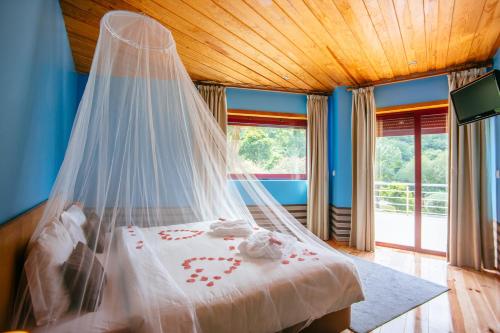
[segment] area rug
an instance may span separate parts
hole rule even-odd
[[[399,272],[390,268],[349,255],[353,260],[358,269],[359,274],[362,282],[366,300],[355,304],[351,305],[351,324],[350,329],[358,333],[368,332],[430,300],[449,290],[449,288],[414,276]]]

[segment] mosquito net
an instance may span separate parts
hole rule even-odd
[[[236,154],[227,147],[226,139],[188,75],[178,55],[171,33],[155,20],[143,15],[115,10],[101,19],[100,32],[87,84],[78,109],[65,157],[42,218],[30,242],[24,268],[24,282],[18,293],[12,326],[52,332],[100,331],[165,332],[274,332],[295,325],[304,326],[327,313],[344,308],[363,297],[355,268],[351,262],[331,249],[307,230],[267,192],[260,182],[243,170]],[[229,165],[236,175],[226,174]]]

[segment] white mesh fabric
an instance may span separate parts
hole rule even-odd
[[[35,328],[41,331],[106,331],[122,329],[147,332],[274,332],[301,322],[305,324],[330,312],[338,310],[363,297],[354,266],[308,231],[276,201],[256,179],[242,170],[236,154],[227,148],[226,139],[191,80],[178,56],[171,32],[147,16],[116,10],[104,15],[87,85],[78,109],[66,155],[41,220],[31,242],[35,242],[44,231],[46,225],[74,203],[80,205],[87,216],[97,216],[94,236],[105,234],[103,254],[97,252],[97,241],[90,249],[105,270],[105,276],[96,277],[82,266],[78,293],[72,292],[72,305],[65,314],[55,313],[44,326],[36,326],[25,307],[19,305],[15,313],[13,326],[17,328]],[[210,236],[209,225],[220,217],[245,220],[254,229],[276,231],[297,238],[298,249],[281,259],[244,257],[236,248],[243,238]],[[88,294],[94,291],[97,283],[99,303],[89,309]],[[30,291],[28,286],[19,293],[18,305],[30,299]],[[238,170],[238,180],[232,179],[225,173],[229,162],[232,170]],[[246,205],[254,205],[259,217],[258,224]],[[37,268],[30,267],[30,275],[36,274]],[[67,266],[61,266],[61,274],[66,274]]]

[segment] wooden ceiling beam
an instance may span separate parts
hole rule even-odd
[[[443,69],[421,73],[416,73],[405,76],[396,77],[396,78],[380,80],[372,82],[368,82],[361,85],[355,86],[350,86],[346,88],[349,90],[371,86],[375,86],[386,85],[395,83],[415,80],[425,78],[438,76],[447,74],[456,71],[464,70],[473,68],[486,67],[492,67],[492,59],[484,62],[463,64],[464,65],[453,66]]]

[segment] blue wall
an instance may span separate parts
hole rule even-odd
[[[495,149],[496,159],[496,168],[497,172],[500,172],[500,158],[500,116],[495,116],[495,141],[496,145]],[[496,197],[497,203],[496,201],[497,211],[497,219],[500,219],[500,178],[496,178]],[[493,59],[493,65],[495,69],[500,69],[500,49],[498,49]]]
[[[0,8],[0,95],[1,104],[0,123],[0,153],[2,157],[0,177],[0,224],[10,219],[47,199],[63,158],[76,108],[76,75],[59,3],[55,0],[23,0],[21,1],[1,1]]]
[[[307,113],[307,99],[306,95],[255,90],[244,89],[228,88],[227,91],[227,106],[231,109],[257,110],[264,111],[305,114]]]
[[[404,82],[387,85],[384,85],[375,87],[375,99],[377,107],[384,107],[398,105],[409,104],[432,101],[443,100],[448,99],[448,83],[446,74],[439,76]]]
[[[329,168],[330,172],[330,203],[338,207],[351,207],[351,195],[352,191],[351,186],[352,179],[351,136],[351,121],[352,99],[352,93],[344,87],[337,87],[330,97],[329,122],[329,135],[330,139],[329,144],[330,164]],[[335,177],[331,174],[335,170]]]
[[[351,127],[352,93],[344,87],[337,87],[330,97],[329,125],[330,175],[330,203],[338,207],[351,207],[352,185]],[[417,80],[375,87],[375,99],[377,107],[382,107],[423,102],[441,100],[448,98],[448,87],[446,74],[438,77],[425,78]],[[334,169],[336,173],[335,177],[331,174]]]

